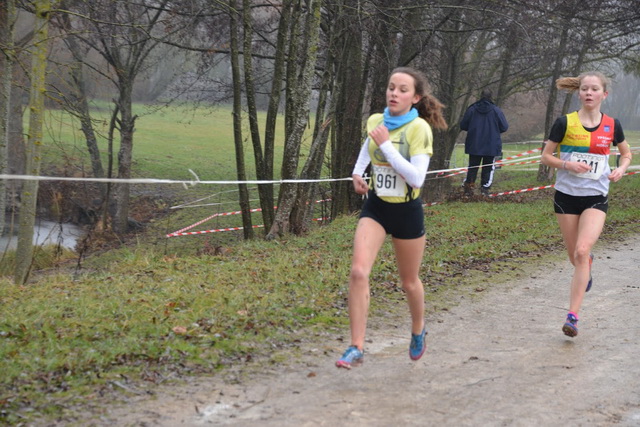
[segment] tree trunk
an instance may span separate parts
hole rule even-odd
[[[8,0],[0,3],[0,45],[2,48],[2,53],[0,53],[0,173],[7,174],[7,165],[9,138],[9,129],[11,105],[11,94],[13,66],[15,52],[13,44],[13,31],[16,13],[14,0]],[[0,180],[0,235],[4,234],[7,195],[6,180]]]
[[[47,44],[48,34],[48,19],[50,11],[50,0],[36,0],[34,5],[35,9],[35,16],[34,25],[35,31],[32,57],[30,95],[30,111],[28,144],[26,150],[26,163],[27,173],[36,176],[40,175],[42,136],[43,130],[45,79],[48,48]],[[20,211],[19,221],[18,244],[16,252],[16,263],[14,280],[16,284],[25,284],[28,278],[33,258],[33,240],[37,203],[38,181],[34,180],[25,182],[22,193],[22,205]]]
[[[131,178],[133,140],[133,136],[136,118],[133,114],[132,109],[132,97],[131,97],[133,82],[129,81],[120,81],[120,93],[118,101],[118,108],[120,112],[120,148],[118,154],[118,173],[117,177],[120,179],[127,179]],[[126,233],[128,228],[130,193],[130,183],[120,183],[116,185],[116,212],[114,220],[114,231],[119,234]]]
[[[282,8],[278,28],[278,34],[276,42],[275,60],[273,66],[273,74],[272,85],[267,112],[265,128],[264,157],[263,162],[262,179],[269,180],[273,179],[275,137],[276,133],[276,122],[279,111],[283,81],[287,59],[287,44],[291,22],[291,16],[296,3],[291,0],[287,0],[282,2]],[[261,184],[261,200],[264,199],[263,205],[271,207],[262,211],[263,224],[266,230],[270,229],[275,219],[274,202],[274,186],[271,184]]]
[[[244,34],[243,47],[243,60],[245,88],[245,92],[248,114],[250,134],[253,148],[256,171],[259,180],[273,180],[273,175],[269,173],[273,168],[272,164],[267,164],[267,160],[263,154],[258,119],[256,101],[256,92],[255,88],[252,55],[253,34],[252,27],[251,4],[251,0],[243,0],[243,30]],[[265,226],[272,216],[274,207],[272,186],[266,185],[259,185],[258,189],[260,196],[260,203]]]
[[[105,0],[93,0],[89,2],[70,2],[77,9],[76,14],[80,27],[77,32],[79,36],[76,40],[81,41],[101,55],[110,68],[100,73],[112,82],[118,91],[118,97],[115,101],[114,115],[119,114],[118,126],[120,133],[120,146],[118,154],[118,168],[117,177],[126,180],[131,178],[133,139],[136,118],[133,114],[132,99],[133,86],[136,78],[145,67],[153,49],[176,32],[161,18],[166,17],[168,0],[158,0],[152,7],[145,2],[126,2],[115,8],[112,2]],[[114,185],[115,203],[115,213],[113,217],[113,230],[120,234],[127,232],[129,227],[130,184],[125,182]],[[155,31],[157,25],[162,26],[162,30]],[[112,202],[107,200],[107,207]]]
[[[433,145],[434,154],[430,162],[430,170],[437,170],[448,169],[450,165],[450,161],[452,153],[455,148],[455,144],[458,132],[455,128],[450,128],[446,131],[438,130],[433,130],[433,139],[439,143]],[[428,174],[423,186],[422,199],[429,203],[443,200],[452,190],[452,179],[442,179],[433,174]]]
[[[511,73],[511,69],[513,61],[514,53],[517,52],[517,46],[519,42],[519,38],[514,24],[512,24],[507,31],[507,33],[504,50],[502,54],[502,68],[499,81],[498,88],[495,100],[496,105],[501,106],[507,97],[509,81]]]
[[[560,77],[562,70],[564,58],[564,52],[566,52],[569,30],[568,25],[563,25],[555,63],[551,78],[551,82],[545,117],[545,125],[543,138],[546,138],[550,130],[556,114],[555,109],[558,93],[556,85],[556,80]],[[548,166],[540,163],[538,170],[537,179],[540,182],[548,181],[552,178],[554,170]],[[541,149],[543,150],[546,144],[544,140]]]
[[[119,110],[117,104],[113,111],[109,122],[107,142],[107,178],[113,178],[114,156],[114,148],[113,144]],[[107,182],[102,209],[102,224],[101,228],[104,230],[113,230],[113,225],[111,219],[116,215],[110,210],[111,202],[111,196],[114,186],[112,182]]]
[[[282,179],[294,179],[297,175],[300,149],[303,135],[309,119],[309,105],[311,96],[319,42],[320,13],[322,4],[322,0],[313,0],[311,9],[307,13],[304,30],[304,41],[292,36],[290,45],[298,45],[302,41],[303,48],[299,54],[299,61],[289,61],[289,67],[302,63],[300,67],[295,70],[296,77],[295,91],[291,98],[292,108],[287,108],[292,119],[285,143],[282,166]],[[281,187],[275,219],[267,236],[269,238],[289,232],[290,215],[294,204],[296,193],[296,185],[291,183],[285,183]]]
[[[244,158],[244,151],[242,137],[242,101],[240,67],[239,63],[238,32],[238,27],[237,4],[235,0],[229,0],[230,12],[230,57],[232,73],[233,89],[233,124],[234,142],[236,159],[237,177],[238,181],[246,181],[246,172]],[[243,234],[245,239],[252,239],[255,235],[252,225],[248,189],[246,184],[239,184],[239,202],[242,214]]]
[[[8,163],[7,167],[9,174],[25,174],[25,134],[23,121],[24,111],[23,99],[28,92],[24,89],[27,87],[26,77],[21,71],[21,67],[14,66],[13,69],[12,87],[10,97],[8,131],[8,154],[7,152]],[[20,203],[20,196],[24,182],[20,180],[11,180],[7,182],[7,204],[10,211],[18,212]]]
[[[335,104],[331,102],[327,112],[327,101],[331,87],[331,83],[333,76],[329,68],[325,68],[320,87],[320,91],[316,111],[316,122],[314,128],[313,139],[308,158],[302,170],[301,175],[301,179],[319,179],[321,175],[324,158],[331,124],[334,118]],[[319,183],[302,183],[298,185],[298,189],[295,201],[290,217],[291,218],[290,229],[294,234],[299,235],[306,232],[310,223],[310,216],[314,210],[314,199],[319,187]]]
[[[335,30],[338,36],[336,42],[342,44],[335,47],[340,51],[340,56],[336,58],[336,85],[334,93],[337,98],[335,117],[340,119],[335,121],[334,134],[332,139],[331,156],[331,176],[336,177],[350,176],[362,143],[363,131],[362,115],[364,94],[362,50],[363,42],[361,28],[359,24],[360,17],[348,11],[358,9],[357,1],[347,0],[344,6],[345,10],[338,13],[337,22]],[[335,218],[341,214],[347,213],[356,208],[355,203],[361,198],[352,191],[352,184],[347,181],[332,182],[332,204],[331,217]]]
[[[459,130],[457,125],[458,119],[455,108],[458,92],[463,84],[460,80],[463,70],[463,60],[461,56],[464,49],[460,49],[460,45],[467,45],[466,39],[457,32],[451,32],[442,37],[442,49],[447,53],[446,58],[438,64],[439,79],[448,83],[441,86],[437,96],[447,107],[445,111],[446,119],[450,126],[447,131],[440,131],[434,130],[434,141],[433,148],[434,152],[430,162],[430,170],[436,170],[449,169],[451,156],[454,149]],[[425,202],[433,202],[441,200],[451,192],[451,179],[439,179],[432,174],[428,174],[423,187],[422,197]],[[477,38],[481,48],[475,51],[474,55],[484,55],[485,38],[481,36]]]
[[[72,31],[69,14],[61,13],[59,16],[59,21],[61,26],[67,35],[64,40],[75,61],[71,65],[71,76],[74,86],[70,107],[79,117],[82,131],[85,137],[94,177],[102,178],[105,175],[100,156],[97,140],[93,126],[85,87],[86,86],[83,68],[83,62],[87,54],[86,50],[83,52],[76,39]],[[60,7],[66,8],[64,4]]]
[[[573,72],[571,73],[575,76],[579,75],[583,66],[584,61],[587,53],[592,47],[592,37],[593,27],[594,23],[590,21],[587,25],[585,33],[585,40],[582,44],[578,53],[576,60],[576,62],[572,68]],[[568,93],[565,97],[561,112],[561,115],[565,115],[568,113],[573,95],[572,93]]]
[[[372,35],[374,45],[370,48],[371,58],[367,58],[366,65],[371,68],[370,76],[372,81],[371,86],[371,95],[369,103],[369,111],[365,112],[366,114],[379,113],[383,111],[386,106],[386,87],[390,73],[395,63],[394,46],[398,43],[396,32],[392,31],[391,14],[386,10],[381,10],[379,14],[379,19],[377,29]],[[406,45],[403,38],[403,46],[407,46]],[[401,57],[405,55],[400,53]]]

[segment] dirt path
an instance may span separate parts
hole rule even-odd
[[[599,244],[595,251],[594,284],[583,305],[579,336],[574,339],[566,338],[561,331],[568,301],[568,280],[571,270],[564,256],[555,266],[547,265],[515,282],[491,287],[477,299],[467,300],[451,310],[428,317],[428,350],[418,363],[408,360],[408,324],[392,330],[370,330],[364,365],[349,371],[335,368],[333,364],[345,345],[334,341],[326,345],[305,349],[305,361],[230,382],[229,378],[201,379],[196,383],[159,394],[154,401],[134,402],[102,418],[105,424],[159,426],[237,425],[242,426],[390,426],[394,425],[521,426],[541,425],[640,426],[640,344],[639,340],[640,304],[640,235],[617,244]]]

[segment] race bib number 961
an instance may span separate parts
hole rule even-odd
[[[586,153],[572,152],[571,156],[570,161],[575,161],[587,164],[591,167],[590,171],[578,174],[579,173],[570,172],[571,174],[579,177],[591,179],[595,180],[599,179],[602,175],[604,171],[606,163],[606,156],[598,154]]]
[[[396,172],[392,167],[373,165],[375,190],[377,196],[382,197],[386,196],[389,197],[405,197],[406,185],[405,180],[399,175]]]

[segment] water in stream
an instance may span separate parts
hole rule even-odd
[[[36,229],[34,235],[34,245],[55,245],[60,244],[62,247],[73,250],[80,239],[84,237],[85,231],[82,227],[67,223],[62,224],[58,222],[39,220],[36,223]],[[16,249],[18,240],[16,235],[11,236],[5,235],[0,238],[0,253],[9,250]]]

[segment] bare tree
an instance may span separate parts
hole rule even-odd
[[[94,177],[101,178],[105,176],[104,170],[101,159],[96,134],[93,126],[86,89],[85,72],[85,59],[91,47],[78,41],[73,26],[70,13],[59,13],[54,16],[53,21],[62,32],[64,42],[72,55],[73,61],[70,66],[70,76],[72,80],[72,89],[66,104],[71,112],[77,116],[80,121],[82,131],[85,137]],[[63,0],[60,5],[60,9],[68,9],[70,4],[68,0]]]
[[[289,180],[296,178],[299,162],[299,156],[304,132],[309,120],[309,108],[317,56],[319,40],[320,15],[322,0],[308,0],[306,4],[306,12],[302,21],[305,25],[295,25],[290,40],[288,70],[289,77],[287,87],[287,110],[284,152],[281,175],[282,179]],[[272,238],[289,231],[289,217],[295,201],[296,187],[293,183],[286,183],[281,186],[278,202],[278,208],[274,222],[267,236]],[[301,47],[300,51],[296,52],[297,45]]]
[[[326,65],[334,60],[329,50],[325,50],[324,65],[318,89],[318,99],[315,116],[315,122],[311,145],[307,159],[300,174],[300,178],[306,180],[317,180],[321,175],[331,130],[335,122],[336,98],[331,96],[334,86],[334,68]],[[315,198],[320,192],[320,185],[316,182],[307,182],[298,184],[297,192],[290,217],[290,230],[295,234],[302,234],[308,231],[312,219],[312,215],[315,210]],[[325,26],[325,33],[329,34],[328,45],[334,45],[336,34],[329,26]],[[327,209],[323,208],[324,216],[327,216]],[[327,201],[322,201],[324,207]]]
[[[253,44],[254,30],[253,20],[250,0],[243,0],[243,9],[242,13],[244,41],[243,59],[246,103],[248,111],[249,126],[257,175],[259,180],[269,181],[273,180],[273,170],[275,127],[275,115],[278,110],[280,97],[281,75],[285,56],[284,42],[287,37],[289,9],[293,6],[291,1],[283,1],[283,12],[278,29],[278,37],[279,55],[274,66],[275,77],[272,82],[272,89],[266,126],[267,131],[263,148],[258,119],[253,54]],[[265,184],[258,187],[264,227],[270,227],[273,222],[274,214],[274,208],[273,185]]]
[[[138,117],[133,110],[133,94],[135,82],[151,63],[152,53],[159,46],[172,43],[176,35],[191,29],[191,21],[195,16],[187,14],[186,21],[178,22],[174,20],[175,16],[184,16],[176,12],[187,6],[186,2],[172,2],[168,0],[133,2],[122,0],[96,0],[91,2],[67,0],[68,10],[58,11],[73,16],[60,19],[60,28],[71,32],[66,40],[76,58],[88,49],[99,54],[106,64],[106,70],[85,61],[84,64],[92,68],[93,72],[112,82],[116,90],[113,112],[116,119],[113,123],[119,132],[120,145],[117,157],[117,177],[125,180],[131,177],[132,160],[135,126]],[[125,233],[129,228],[129,214],[130,184],[122,183],[115,186],[115,213],[112,227],[116,233]],[[76,68],[73,77],[78,85],[76,105],[87,131],[90,132],[86,106],[82,100],[82,77],[81,70]],[[97,161],[97,152],[92,153],[95,173],[99,173]],[[91,152],[92,143],[88,143]]]
[[[7,162],[9,138],[9,128],[11,105],[11,93],[13,69],[13,65],[15,54],[13,38],[14,38],[13,29],[16,17],[15,0],[8,0],[0,4],[0,173],[7,173]],[[6,199],[6,189],[5,180],[0,181],[0,235],[2,235],[5,227]]]
[[[37,177],[40,173],[43,126],[45,79],[47,62],[49,17],[51,8],[51,0],[35,0],[34,5],[34,35],[32,55],[30,101],[29,135],[26,150],[26,172]],[[14,279],[16,284],[25,284],[28,278],[33,258],[33,242],[38,186],[38,180],[30,180],[24,184],[22,194],[22,204],[19,219],[18,246],[16,252],[16,263]]]
[[[330,143],[329,169],[332,177],[341,178],[349,175],[362,140],[364,115],[384,108],[384,86],[390,69],[405,64],[424,70],[430,79],[436,95],[447,105],[448,131],[437,133],[432,168],[447,168],[459,133],[458,122],[466,107],[485,86],[493,89],[499,104],[516,93],[543,89],[546,93],[553,78],[556,58],[563,57],[557,73],[571,72],[580,64],[613,62],[613,53],[628,59],[637,45],[638,9],[631,0],[600,0],[594,5],[578,1],[510,0],[500,3],[487,0],[437,0],[430,2],[377,0],[363,3],[353,0],[285,0],[278,5],[251,2],[216,4],[202,0],[116,1],[97,0],[92,2],[65,0],[73,14],[59,20],[70,49],[78,59],[88,50],[101,54],[107,69],[85,62],[84,66],[112,81],[118,93],[114,101],[114,130],[119,131],[118,178],[131,177],[133,134],[137,118],[132,108],[134,84],[150,64],[151,52],[162,45],[202,52],[202,57],[230,60],[233,78],[224,87],[220,76],[220,90],[234,99],[238,177],[244,176],[240,99],[242,94],[258,180],[273,181],[276,118],[284,105],[286,147],[282,161],[281,178],[318,177]],[[304,230],[310,199],[318,189],[318,185],[281,186],[277,204],[280,211],[274,215],[274,185],[259,185],[263,220],[271,237],[290,230]],[[358,207],[358,199],[346,181],[332,183],[332,217]],[[302,130],[311,126],[309,99],[319,100],[309,156],[300,172]],[[114,226],[118,232],[126,232],[129,188],[125,183],[117,188],[117,212]],[[428,180],[429,194],[446,193],[448,180]],[[567,26],[566,43],[535,43],[538,36],[562,42],[561,29]],[[263,134],[257,119],[260,106],[268,111]],[[590,14],[576,12],[597,7],[607,12],[596,19]],[[248,198],[241,187],[241,209],[249,211]],[[75,68],[72,76],[81,86],[82,68]],[[82,101],[79,116],[85,115]],[[251,224],[246,215],[242,223]],[[174,37],[181,30],[182,38]]]
[[[331,137],[331,157],[330,161],[331,173],[332,177],[341,177],[350,176],[362,141],[363,131],[363,105],[365,97],[366,79],[364,40],[366,36],[364,24],[358,14],[358,2],[354,0],[345,0],[334,3],[331,19],[336,21],[331,31],[336,32],[335,43],[328,47],[336,52],[333,55],[333,61],[330,66],[335,67],[334,74],[335,82],[333,96],[335,104],[335,119]],[[341,214],[351,211],[355,206],[354,201],[357,197],[353,191],[350,182],[338,181],[332,183],[332,199],[331,216],[334,218]]]
[[[233,120],[234,142],[236,158],[237,178],[241,182],[246,180],[246,174],[244,158],[244,151],[242,135],[242,113],[241,82],[239,58],[239,27],[238,23],[239,19],[237,8],[237,2],[234,0],[229,0],[230,32],[230,57],[232,73],[233,89],[234,94],[233,99]],[[239,186],[239,203],[241,208],[243,225],[243,233],[245,239],[250,239],[254,237],[254,233],[252,225],[248,189],[246,184],[242,183]]]

